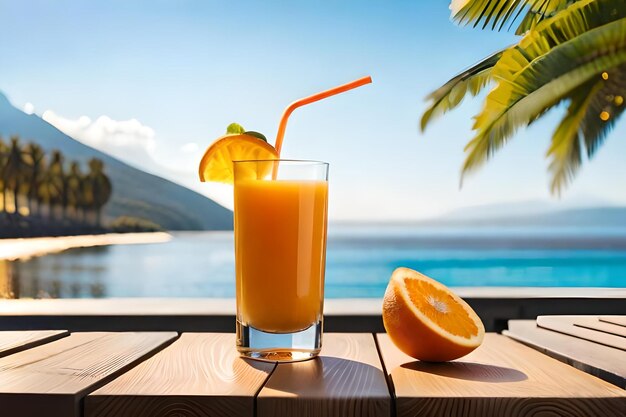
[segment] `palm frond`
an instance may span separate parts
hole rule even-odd
[[[525,35],[516,46],[510,48],[503,54],[503,58],[494,69],[493,75],[496,79],[500,78],[505,79],[529,66],[536,59],[545,55],[554,48],[558,47],[591,30],[626,17],[626,8],[614,8],[614,0],[582,0],[558,15],[542,22],[533,30]]]
[[[470,0],[465,2],[460,7],[456,6],[456,1],[451,2],[452,15],[452,19],[460,24],[468,24],[472,23],[474,27],[482,25],[482,29],[487,28],[490,24],[492,30],[502,30],[506,23],[510,23],[510,27],[518,18],[522,13],[526,12],[520,26],[517,31],[518,34],[524,33],[542,20],[553,16],[570,5],[579,0]]]
[[[541,0],[543,1],[538,1],[536,7],[530,7],[515,31],[515,35],[522,35],[535,28],[537,24],[556,15],[557,14],[579,0],[561,1],[551,2],[548,0]],[[513,26],[514,20],[512,19],[509,26],[509,29]],[[498,30],[501,30],[505,22],[503,22]]]
[[[592,80],[578,87],[570,96],[570,103],[566,114],[557,127],[553,135],[550,147],[546,156],[551,159],[548,170],[552,173],[551,186],[552,193],[559,194],[564,187],[574,176],[582,163],[580,127],[581,122],[589,110],[589,105],[598,92],[603,86],[603,80]]]
[[[581,135],[589,158],[593,156],[624,111],[625,106],[624,99],[626,95],[626,65],[618,67],[606,71],[606,78],[598,77],[578,88],[571,96],[570,106],[567,114],[553,135],[552,143],[547,155],[552,158],[549,168],[552,174],[551,191],[558,195],[571,180],[582,163],[581,154]]]
[[[607,68],[612,68],[626,63],[626,19],[615,21],[584,32],[588,23],[558,30],[546,26],[552,19],[541,24],[522,39],[519,45],[506,51],[494,67],[492,75],[497,79],[498,84],[487,97],[482,111],[475,119],[474,128],[479,133],[466,145],[467,156],[462,170],[464,174],[480,166],[513,135],[518,128],[536,119],[542,113],[568,96],[570,92]],[[553,42],[555,38],[550,35],[560,35],[565,31],[576,32],[575,28],[583,32],[560,44]],[[582,16],[583,20],[593,21],[593,14]],[[528,42],[532,37],[535,42]]]
[[[609,22],[626,16],[626,8],[615,9],[613,6],[614,0],[582,0],[558,16],[543,22],[523,38],[518,45],[501,50],[483,60],[454,77],[426,98],[432,101],[422,116],[420,124],[422,132],[431,121],[448,111],[458,106],[469,90],[473,96],[495,78],[505,79],[511,74],[499,75],[498,71],[511,73],[520,71],[533,60],[547,53],[555,46],[563,43],[589,30]],[[496,64],[505,55],[510,66],[503,62]],[[551,7],[556,7],[548,0],[543,0]],[[540,5],[536,7],[546,7]]]
[[[473,96],[477,95],[491,80],[491,70],[501,56],[504,50],[501,50],[484,59],[451,79],[442,86],[428,95],[426,99],[431,101],[420,122],[421,130],[424,131],[428,124],[436,118],[458,106],[468,92]]]
[[[589,110],[580,124],[587,154],[589,158],[593,157],[598,148],[602,145],[607,135],[612,129],[614,125],[626,108],[626,64],[619,67],[607,70],[606,75],[607,79],[603,81],[603,87],[598,92],[590,103]],[[607,116],[607,120],[602,119],[603,114]]]

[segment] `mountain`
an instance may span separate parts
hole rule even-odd
[[[451,211],[435,219],[437,221],[473,221],[486,219],[513,218],[538,215],[542,215],[550,212],[557,211],[556,205],[544,200],[528,200],[530,201],[512,202],[480,205],[463,207]]]
[[[418,223],[426,225],[449,226],[515,226],[550,227],[626,227],[626,207],[606,206],[557,209],[552,206],[540,205],[535,207],[528,205],[526,211],[503,212],[496,209],[502,205],[485,206],[480,216],[476,208],[472,208],[468,216],[457,215],[451,216],[444,216]]]
[[[89,158],[97,157],[105,162],[105,171],[112,181],[113,187],[113,194],[104,211],[105,219],[112,219],[122,215],[126,215],[150,220],[169,230],[230,230],[233,226],[232,212],[209,199],[180,185],[130,166],[102,152],[81,143],[63,133],[36,115],[28,115],[14,107],[2,93],[0,93],[0,135],[6,139],[11,135],[19,135],[23,142],[36,142],[47,151],[58,149],[64,154],[67,160],[75,160],[85,164]]]
[[[470,221],[488,219],[493,221],[495,219],[505,219],[522,218],[534,216],[542,216],[551,213],[590,208],[608,207],[613,206],[610,202],[590,196],[580,196],[576,198],[571,197],[566,200],[532,200],[470,206],[453,210],[436,219],[439,220]]]
[[[594,207],[590,208],[583,208],[569,209],[548,213],[538,216],[532,216],[520,217],[516,219],[510,219],[515,225],[557,226],[596,227],[626,227],[626,207]],[[502,219],[499,221],[504,221],[507,219]]]

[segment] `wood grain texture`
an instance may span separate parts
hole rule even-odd
[[[69,335],[69,333],[65,330],[47,330],[45,331],[0,331],[0,357],[6,356],[11,354],[53,341]]]
[[[512,320],[508,322],[509,329],[502,333],[539,351],[586,372],[626,389],[626,352],[613,348],[538,327],[535,320]]]
[[[0,399],[3,415],[14,417],[38,416],[55,417],[70,417],[82,415],[81,399],[90,391],[109,381],[161,346],[177,337],[177,333],[77,333],[53,342],[14,354],[0,359]]]
[[[427,363],[414,360],[397,349],[386,334],[377,335],[379,346],[385,366],[395,390],[397,416],[426,416],[430,417],[447,416],[507,416],[516,417],[539,416],[560,416],[591,417],[622,416],[626,411],[626,392],[608,383],[576,369],[501,335],[487,333],[482,345],[464,358],[448,363]]]
[[[601,321],[610,323],[626,327],[626,316],[600,316],[599,319]]]
[[[626,337],[619,336],[614,334],[610,334],[603,331],[595,330],[575,325],[576,321],[581,316],[537,316],[537,325],[540,327],[590,341],[626,351]]]
[[[278,364],[274,371],[259,394],[257,400],[257,416],[262,417],[296,416],[303,417],[323,416],[327,417],[338,416],[344,417],[357,416],[382,416],[389,417],[391,412],[391,399],[373,336],[369,334],[347,334],[330,333],[324,334],[323,347],[319,357],[305,362]]]
[[[583,327],[589,329],[599,331],[618,336],[626,338],[626,327],[618,325],[613,323],[601,321],[598,316],[576,316],[573,320],[574,325],[579,327]]]
[[[253,416],[254,410],[254,397],[274,368],[274,363],[258,362],[241,359],[235,348],[235,334],[197,333],[184,333],[176,342],[115,380],[89,395],[85,402],[85,417],[107,417],[144,416],[149,417],[172,416],[222,416],[226,417]]]

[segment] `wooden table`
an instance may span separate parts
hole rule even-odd
[[[509,320],[508,329],[503,333],[510,337],[577,368],[610,382],[626,390],[626,316],[540,316],[535,320]]]
[[[157,332],[75,333],[57,332],[0,332],[0,364],[0,415],[13,417],[30,416],[83,416],[87,417],[162,416],[180,417],[223,416],[482,416],[626,416],[626,391],[502,335],[489,333],[481,347],[464,358],[450,363],[433,364],[416,361],[397,350],[386,334],[330,333],[324,335],[324,347],[318,359],[292,364],[265,363],[240,359],[234,350],[234,334]]]

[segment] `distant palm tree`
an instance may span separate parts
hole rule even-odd
[[[47,207],[47,218],[67,220],[71,214],[76,222],[85,222],[88,209],[94,213],[94,223],[100,226],[102,209],[111,197],[112,187],[110,179],[104,172],[104,165],[101,160],[94,158],[89,161],[89,172],[86,176],[81,170],[80,164],[76,161],[71,162],[66,172],[63,154],[57,150],[53,150],[48,164],[46,161],[46,155],[42,147],[34,143],[29,143],[23,148],[18,137],[13,135],[8,146],[0,137],[0,188],[3,198],[2,210],[7,213],[7,196],[11,195],[14,202],[14,213],[19,213],[21,196],[27,197],[29,215],[43,215],[43,207]]]
[[[2,211],[6,213],[7,212],[6,205],[6,197],[8,193],[8,188],[7,183],[5,179],[5,171],[6,163],[8,152],[8,148],[5,142],[4,142],[0,136],[0,189],[2,193]]]
[[[45,178],[46,165],[45,160],[45,154],[41,146],[34,143],[30,143],[25,147],[24,154],[28,170],[28,196],[29,212],[31,215],[35,215],[35,203],[37,203],[37,214],[40,214],[40,206],[41,188],[43,185]]]
[[[64,158],[61,152],[57,150],[54,150],[44,179],[43,189],[44,187],[43,197],[48,206],[48,216],[52,218],[56,217],[54,214],[55,209],[61,206],[63,195],[64,177],[65,175],[63,161],[64,163]]]
[[[18,136],[12,136],[7,155],[4,172],[4,180],[8,186],[8,190],[13,194],[14,213],[19,213],[19,196],[24,179],[24,174],[26,165]]]
[[[85,193],[85,180],[80,168],[79,163],[75,161],[70,164],[70,169],[67,175],[67,190],[66,192],[68,197],[67,201],[68,203],[68,207],[71,207],[74,216],[76,220],[80,220],[79,211],[84,207]]]
[[[96,158],[92,158],[88,163],[90,171],[87,176],[87,180],[90,188],[92,201],[91,200],[92,207],[96,214],[96,224],[101,225],[101,211],[110,198],[112,193],[112,185],[110,179],[104,172],[104,165],[102,161]]]
[[[68,217],[68,210],[70,206],[70,188],[69,183],[70,177],[70,173],[64,169],[61,176],[61,186],[59,192],[60,193],[58,202],[60,206],[61,212],[61,218],[65,221]]]
[[[519,42],[497,52],[459,74],[428,96],[430,103],[421,120],[422,131],[436,117],[458,106],[467,93],[475,96],[488,85],[496,84],[487,96],[482,111],[476,116],[473,128],[476,132],[465,148],[466,158],[462,168],[462,175],[473,171],[483,164],[509,140],[520,127],[527,126],[561,103],[567,103],[567,112],[555,130],[547,154],[550,159],[551,191],[558,195],[572,179],[582,164],[582,155],[586,152],[587,158],[592,158],[624,110],[626,94],[626,6],[623,0],[453,0],[451,4],[453,19],[460,23],[500,30],[509,22],[509,29],[518,17],[523,16],[515,34],[522,36]]]

